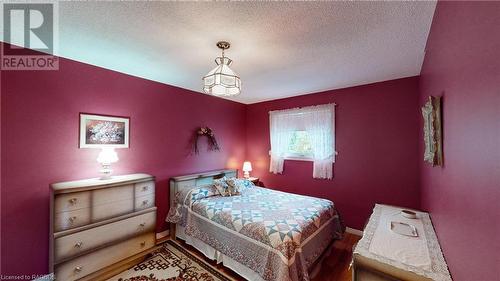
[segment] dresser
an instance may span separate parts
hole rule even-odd
[[[353,255],[353,281],[405,280],[418,281],[448,281],[452,280],[445,261],[428,213],[415,211],[418,217],[413,219],[402,216],[401,212],[402,208],[386,205],[376,204],[365,228],[361,239],[354,248]],[[411,236],[399,234],[396,228],[396,224],[413,226],[413,231],[407,233]]]
[[[89,179],[51,184],[50,219],[50,245],[49,268],[50,272],[54,272],[56,280],[68,281],[77,280],[103,280],[119,272],[123,267],[131,264],[155,249],[155,232],[156,218],[155,195],[155,178],[147,174],[133,174],[113,177],[105,180],[97,179]]]

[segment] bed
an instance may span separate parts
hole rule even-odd
[[[298,195],[255,186],[247,181],[240,194],[226,197],[220,195],[213,187],[213,181],[222,177],[233,178],[237,176],[237,170],[221,170],[172,178],[170,182],[170,209],[166,220],[171,223],[171,237],[180,238],[197,249],[207,257],[223,264],[248,280],[288,280],[297,281],[310,279],[312,269],[324,252],[329,251],[334,241],[342,238],[345,228],[339,215],[331,201],[317,198]]]

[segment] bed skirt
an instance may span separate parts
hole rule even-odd
[[[221,264],[237,273],[239,275],[247,280],[258,281],[265,281],[260,275],[251,269],[218,251],[209,245],[198,239],[185,234],[185,228],[179,224],[176,224],[175,231],[175,237],[185,241],[185,243],[193,247],[211,260],[215,260],[217,264]],[[324,253],[320,256],[316,262],[314,262],[309,270],[309,276],[312,280],[321,268],[322,259],[330,255],[335,241],[334,239],[331,244],[327,248]],[[307,244],[303,247],[307,249]]]

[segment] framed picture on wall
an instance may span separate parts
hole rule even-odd
[[[441,107],[441,98],[439,97],[429,96],[427,102],[422,108],[422,113],[424,121],[424,125],[423,129],[424,135],[424,145],[425,149],[424,154],[424,161],[429,163],[433,166],[442,166],[443,162],[442,141]]]
[[[80,113],[80,123],[79,146],[81,148],[100,148],[104,147],[123,148],[129,148],[129,129],[130,117],[123,117],[100,115]]]

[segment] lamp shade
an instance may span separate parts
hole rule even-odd
[[[243,164],[243,168],[241,169],[245,172],[248,172],[252,171],[252,167],[251,162],[247,161],[246,160]]]
[[[115,148],[102,148],[102,149],[98,156],[97,161],[97,162],[102,163],[114,163],[118,161],[119,159],[115,150],[113,149]]]
[[[229,67],[232,61],[232,60],[226,57],[218,57],[216,60],[217,66],[213,69],[205,76],[203,77],[204,85],[203,89],[205,93],[217,96],[234,96],[240,94],[241,90],[241,81],[238,75]]]

